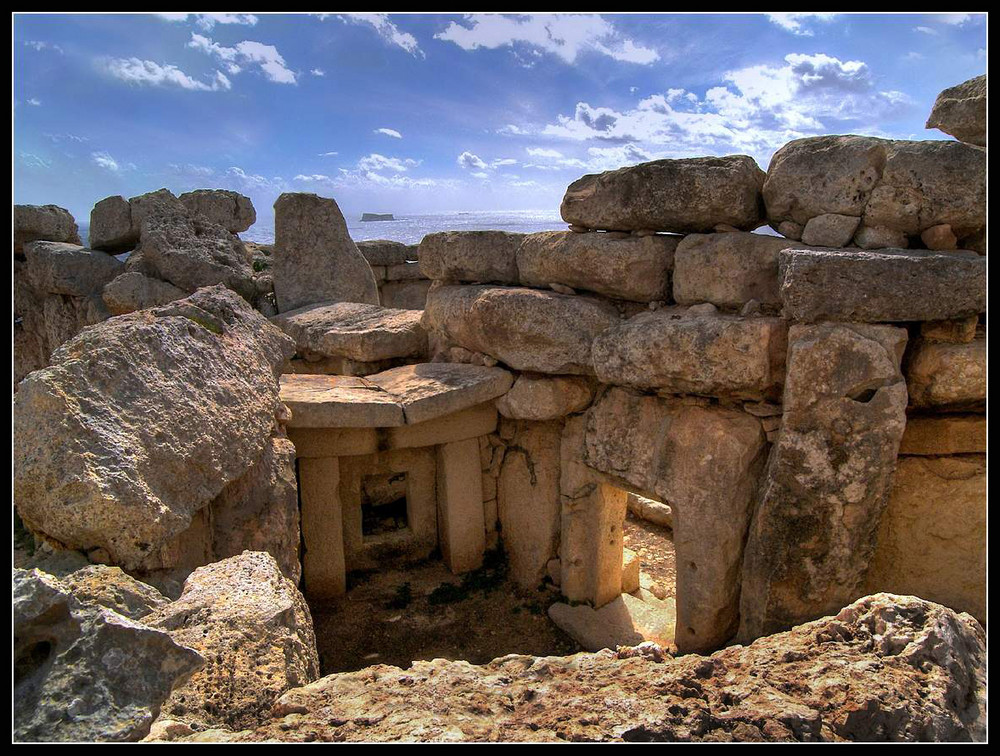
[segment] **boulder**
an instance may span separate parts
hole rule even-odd
[[[89,243],[92,248],[115,253],[131,250],[139,243],[143,220],[164,215],[169,216],[176,215],[187,216],[187,207],[165,188],[126,200],[120,196],[110,196],[98,202],[92,210],[90,220]]]
[[[129,271],[118,276],[106,284],[102,293],[102,299],[112,315],[120,315],[140,310],[163,305],[187,297],[187,292],[169,283],[143,274],[137,271]]]
[[[197,652],[183,645],[161,630],[153,629],[102,606],[77,598],[69,585],[41,571],[14,569],[12,578],[13,662],[13,739],[19,741],[136,741],[145,736],[172,689],[186,680],[204,661]]]
[[[169,603],[169,599],[162,594],[155,588],[128,575],[117,567],[98,564],[94,564],[80,568],[61,577],[61,581],[77,600],[84,604],[101,606],[112,610],[123,616],[133,620],[140,620],[155,610]]]
[[[87,297],[100,292],[106,284],[123,271],[124,264],[111,255],[74,244],[44,241],[28,243],[24,249],[26,261],[25,269],[31,287],[37,292],[44,295],[51,294],[79,297]]]
[[[666,309],[639,314],[599,335],[593,343],[593,363],[600,382],[644,389],[657,389],[672,393],[730,397],[748,399],[766,399],[779,393],[782,380],[787,326],[781,319],[764,317],[743,318],[725,315],[690,316]]]
[[[659,160],[582,177],[568,186],[560,208],[562,218],[568,223],[592,229],[615,230],[651,230],[681,233],[707,233],[722,223],[747,232],[759,226],[762,220],[761,189],[765,175],[750,156],[733,156]]]
[[[929,321],[962,318],[986,311],[986,259],[973,252],[941,252],[889,249],[873,251],[839,250],[802,250],[790,248],[779,254],[780,293],[786,317],[807,322],[827,320],[867,322]]]
[[[907,357],[906,366],[907,385],[911,404],[915,407],[951,410],[962,409],[980,409],[985,407],[987,395],[987,345],[985,333],[981,330],[975,339],[966,343],[952,343],[921,339],[916,342]]]
[[[24,253],[24,245],[34,241],[42,240],[54,242],[62,242],[75,245],[81,244],[76,221],[67,209],[54,205],[15,205],[13,209],[13,230],[14,242],[13,253],[14,257],[21,257]]]
[[[417,661],[406,671],[388,665],[328,676],[308,686],[286,692],[276,703],[272,719],[254,730],[239,733],[211,732],[190,739],[252,741],[547,741],[965,741],[986,739],[987,670],[985,632],[973,618],[915,597],[880,594],[857,601],[836,614],[746,646],[733,646],[707,657],[692,655],[672,659],[651,646],[562,657],[505,656],[481,666],[450,660]]]
[[[422,240],[419,247],[419,270],[427,279],[455,282],[518,284],[517,250],[525,236],[524,234],[492,230],[480,231],[450,231],[428,234]]]
[[[421,324],[422,313],[417,310],[395,310],[376,305],[349,302],[311,304],[273,317],[272,322],[294,339],[298,354],[342,357],[361,362],[374,362],[397,358],[419,358],[427,353],[427,336]]]
[[[311,616],[305,600],[292,582],[283,576],[273,558],[266,553],[248,552],[196,569],[186,580],[181,598],[154,611],[143,620],[147,626],[169,633],[175,642],[193,648],[206,659],[205,666],[172,692],[159,716],[201,726],[220,726],[235,729],[254,726],[265,720],[276,697],[290,688],[305,685],[319,677],[319,667]]]
[[[181,194],[178,198],[184,205],[191,216],[201,215],[211,222],[224,228],[232,233],[245,231],[256,222],[256,213],[250,198],[234,191],[219,189],[201,189]]]
[[[553,420],[585,409],[590,403],[594,392],[585,378],[566,376],[547,376],[527,374],[522,374],[517,377],[513,387],[497,401],[497,409],[502,416],[512,419],[536,421]]]
[[[830,214],[861,219],[854,238],[859,247],[902,246],[901,238],[917,240],[925,229],[941,224],[949,224],[959,241],[977,236],[985,226],[985,184],[986,156],[984,150],[957,142],[937,141],[908,142],[857,136],[824,136],[794,140],[774,153],[762,191],[769,224],[777,230],[787,220],[806,227],[812,219]],[[849,224],[845,217],[837,223]]]
[[[552,231],[526,235],[517,253],[517,266],[521,283],[526,286],[543,288],[555,283],[600,294],[608,297],[641,302],[666,301],[670,299],[670,275],[674,261],[674,252],[681,237],[664,235],[630,236],[619,238],[612,234],[600,233],[579,234],[567,231]]]
[[[592,374],[591,345],[597,335],[619,322],[618,311],[609,303],[588,297],[567,295],[524,288],[509,288],[486,286],[456,286],[442,285],[430,289],[422,323],[427,330],[471,351],[485,353],[517,370],[562,374]]]
[[[828,213],[811,218],[806,222],[800,239],[804,244],[830,247],[844,247],[850,243],[860,223],[860,217]]]
[[[379,266],[384,267],[404,264],[404,263],[418,260],[418,245],[408,245],[401,242],[388,240],[366,240],[357,242],[358,249],[373,268]]]
[[[905,425],[906,387],[899,367],[907,337],[905,329],[884,326],[825,323],[790,327],[781,432],[773,446],[746,547],[740,613],[740,640],[746,642],[829,613],[857,596],[875,549],[876,532],[889,495],[896,455]]]
[[[294,310],[309,304],[327,301],[340,301],[379,304],[377,284],[371,268],[350,237],[344,218],[335,200],[304,193],[283,193],[275,203],[275,242],[272,266],[275,294],[279,312]]]
[[[278,372],[292,352],[292,342],[229,290],[219,286],[204,289],[170,306],[119,316],[82,332],[53,353],[53,366],[30,374],[18,391],[13,412],[14,444],[14,501],[24,521],[35,533],[60,545],[85,550],[102,547],[112,563],[135,569],[162,544],[188,527],[194,514],[245,473],[260,456],[274,425],[278,402]]]
[[[942,91],[937,97],[925,126],[929,129],[937,129],[956,138],[960,141],[983,147],[987,147],[987,76],[984,74]]]

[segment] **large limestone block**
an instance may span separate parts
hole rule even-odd
[[[901,457],[897,465],[889,503],[880,524],[877,548],[864,589],[922,596],[959,611],[970,613],[981,622],[986,623],[987,529],[986,455],[965,455],[952,457]]]
[[[368,377],[367,381],[390,394],[401,407],[407,424],[412,425],[426,422],[482,404],[506,393],[513,383],[513,375],[501,368],[459,364],[437,363],[423,363],[395,368]]]
[[[786,239],[761,234],[731,233],[693,234],[683,237],[674,254],[673,297],[678,304],[687,305],[709,302],[721,308],[738,308],[753,299],[768,307],[780,307],[778,268],[778,253],[793,244]]]
[[[487,354],[517,370],[562,374],[592,374],[591,346],[596,336],[619,322],[618,312],[610,303],[592,298],[524,288],[509,288],[486,286],[434,286],[429,292],[423,323],[427,329],[466,349]]]
[[[667,301],[670,297],[670,275],[674,260],[674,252],[681,237],[664,235],[630,236],[618,239],[616,235],[597,233],[584,234],[553,231],[526,235],[517,253],[517,264],[521,283],[526,286],[545,288],[554,283],[600,294],[608,297],[640,302]]]
[[[318,302],[339,301],[379,304],[377,284],[370,266],[351,239],[342,213],[334,200],[304,193],[283,193],[275,203],[275,244],[272,269],[278,310],[284,312]]]
[[[519,423],[504,455],[497,483],[497,505],[502,538],[512,578],[517,584],[527,589],[537,588],[545,577],[547,562],[556,556],[559,543],[561,509],[560,496],[560,449],[562,424],[557,422],[539,423]]]
[[[909,239],[919,240],[920,234],[928,228],[948,223],[959,240],[975,238],[985,228],[985,151],[959,142],[935,141],[907,142],[857,136],[823,136],[794,140],[775,152],[762,190],[768,221],[776,231],[782,223],[792,222],[804,227],[815,217],[833,214],[862,219],[855,236],[860,246],[865,234],[897,239],[894,247]]]
[[[298,353],[328,357],[342,357],[361,362],[373,362],[398,358],[420,357],[427,352],[427,336],[420,323],[422,315],[421,311],[391,309],[377,305],[351,302],[314,304],[279,314],[271,321],[295,340]]]
[[[286,690],[308,684],[319,676],[319,665],[311,616],[305,600],[292,582],[283,576],[272,556],[265,553],[249,551],[197,569],[186,579],[181,597],[144,618],[145,625],[167,631],[176,642],[199,651],[207,663],[186,682],[173,691],[159,716],[202,726],[221,726],[239,730],[265,721],[276,698]]]
[[[900,445],[899,455],[946,455],[980,453],[986,453],[987,424],[985,415],[943,414],[941,415],[918,415],[908,417],[906,427]]]
[[[343,376],[297,374],[281,376],[281,401],[292,411],[288,426],[294,428],[371,428],[397,426],[405,424],[404,412],[394,397],[363,378]]]
[[[924,321],[954,319],[977,315],[986,310],[986,259],[972,252],[941,252],[889,249],[873,251],[845,250],[801,250],[792,247],[779,254],[780,292],[786,316],[796,320],[811,322],[826,320],[868,322]]]
[[[112,562],[127,569],[137,567],[153,550],[189,526],[193,515],[218,495],[226,485],[243,475],[261,454],[273,428],[278,407],[278,373],[292,350],[292,342],[235,294],[222,287],[210,287],[167,307],[117,317],[82,332],[53,353],[53,366],[30,374],[21,385],[14,403],[14,501],[25,522],[38,535],[68,547],[86,550],[101,546]]]
[[[303,589],[311,598],[323,600],[343,595],[346,591],[346,571],[343,508],[339,493],[340,485],[339,458],[332,457],[303,458],[299,460],[299,472],[301,507],[301,525],[304,550],[302,562],[303,578]]]
[[[234,191],[218,189],[201,189],[181,194],[178,198],[185,206],[191,215],[199,214],[232,233],[245,231],[256,222],[256,213],[250,198]]]
[[[24,250],[26,261],[25,270],[31,286],[37,293],[79,297],[86,297],[101,291],[105,285],[123,271],[124,264],[112,256],[100,251],[87,249],[79,245],[45,241],[36,241],[25,245]]]
[[[482,566],[485,550],[485,519],[483,505],[482,477],[479,456],[479,443],[475,438],[461,441],[443,444],[437,447],[437,498],[439,543],[444,561],[451,572],[458,574],[477,569]]]
[[[102,293],[102,299],[112,315],[120,315],[151,307],[157,307],[187,297],[186,292],[170,283],[148,276],[136,271],[130,271],[118,276],[106,284]]]
[[[418,259],[418,245],[408,245],[401,242],[386,240],[367,240],[357,242],[358,249],[373,268],[379,266],[383,267],[399,265]]]
[[[627,486],[648,493],[671,508],[676,556],[677,646],[683,652],[703,652],[720,646],[737,631],[743,550],[766,447],[764,434],[759,420],[743,412],[671,401],[614,388],[601,397],[587,413],[584,460],[589,466],[623,481]]]
[[[13,209],[13,230],[14,242],[13,253],[16,258],[23,255],[25,244],[39,240],[43,240],[80,245],[81,243],[76,222],[67,209],[54,205],[15,205]]]
[[[142,224],[144,220],[166,216],[188,216],[187,207],[168,190],[164,188],[159,190],[134,197],[128,200],[120,196],[110,196],[98,202],[91,211],[89,235],[89,244],[92,248],[115,253],[131,250],[137,245],[140,239]]]
[[[859,600],[832,616],[746,646],[732,646],[710,656],[690,655],[663,662],[664,653],[653,645],[558,658],[508,655],[481,666],[441,659],[414,663],[408,670],[367,669],[352,673],[331,675],[306,687],[287,692],[276,705],[275,718],[255,731],[236,733],[213,732],[191,738],[236,740],[467,741],[565,742],[570,741],[967,741],[987,738],[987,657],[985,632],[973,618],[915,597],[880,594]]]
[[[961,141],[984,147],[987,147],[987,76],[984,74],[942,91],[937,97],[925,126],[929,129],[938,129]]]
[[[675,622],[674,599],[660,601],[650,594],[643,599],[625,593],[598,609],[585,605],[572,606],[564,603],[553,603],[548,610],[548,615],[557,626],[569,635],[588,651],[636,646],[642,643],[650,642],[667,649],[673,642]]]
[[[705,233],[722,224],[749,231],[760,225],[762,218],[761,189],[765,176],[752,158],[743,155],[660,160],[582,177],[568,187],[560,208],[562,217],[567,223],[593,229],[618,230],[655,230],[682,233]]]
[[[427,234],[419,244],[419,269],[423,276],[429,279],[456,282],[518,284],[517,250],[526,235],[512,232],[490,230],[486,231],[450,231]]]
[[[13,739],[20,741],[136,741],[145,736],[173,687],[184,682],[204,661],[199,654],[161,630],[151,628],[88,599],[78,599],[68,584],[39,570],[12,570],[13,663]]]
[[[511,419],[537,421],[553,420],[582,410],[589,406],[593,396],[593,390],[587,379],[573,376],[547,376],[524,373],[519,375],[510,390],[498,400],[497,409],[503,416]]]
[[[787,325],[778,318],[761,317],[745,318],[725,315],[685,316],[671,310],[658,310],[637,315],[597,336],[593,345],[593,361],[598,378],[605,383],[648,389],[659,389],[673,393],[733,397],[747,399],[763,399],[779,394],[782,378]]]
[[[747,641],[834,611],[858,594],[874,551],[878,524],[887,503],[897,451],[905,425],[906,387],[899,367],[907,331],[891,326],[825,324],[792,326],[789,336],[788,370],[784,390],[782,428],[771,453],[746,548],[741,603],[741,639]]]
[[[987,346],[985,332],[980,330],[975,339],[967,343],[949,343],[922,339],[917,341],[907,357],[906,366],[907,383],[911,404],[917,408],[956,409],[977,409],[985,406],[987,395]]]

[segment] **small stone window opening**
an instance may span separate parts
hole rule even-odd
[[[409,530],[407,514],[407,476],[405,472],[380,475],[363,476],[361,483],[362,533],[364,539],[375,539]]]

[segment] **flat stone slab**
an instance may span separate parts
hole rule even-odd
[[[791,248],[779,252],[780,293],[786,317],[805,322],[823,321],[890,322],[946,320],[976,315],[986,310],[986,259],[971,251],[937,252],[918,250],[885,249],[866,251],[846,249],[820,251]]]
[[[392,396],[363,378],[344,376],[296,374],[282,376],[280,380],[280,399],[293,413],[288,427],[310,428],[367,427],[392,427],[404,425],[405,420],[402,408]]]
[[[391,369],[365,378],[301,374],[281,376],[281,399],[293,412],[288,426],[294,428],[388,428],[424,423],[480,405],[507,392],[513,383],[513,376],[504,369],[461,364],[424,363]]]
[[[675,622],[675,607],[673,599],[659,600],[647,591],[641,591],[642,599],[629,594],[624,594],[598,609],[583,605],[572,606],[564,603],[555,603],[549,607],[548,614],[554,623],[587,650],[615,649],[619,646],[635,646],[646,641],[652,641],[663,647],[670,646],[674,642]]]
[[[511,373],[501,368],[449,363],[425,363],[398,367],[368,377],[367,381],[381,388],[392,396],[401,404],[407,424],[420,423],[474,406],[503,395],[511,388],[513,381]]]
[[[373,362],[390,359],[422,356],[427,350],[427,335],[420,323],[422,313],[418,310],[393,309],[371,304],[347,302],[326,303],[310,305],[275,316],[271,321],[295,340],[297,349],[301,353],[307,351],[327,357],[340,357],[361,362]]]

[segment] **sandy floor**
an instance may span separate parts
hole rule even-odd
[[[478,665],[510,653],[538,655],[568,655],[582,649],[549,620],[545,610],[561,597],[552,585],[532,592],[521,591],[507,579],[502,562],[495,559],[484,568],[461,578],[451,575],[439,560],[366,574],[351,574],[347,596],[331,603],[311,605],[323,674],[355,670],[381,663],[407,668],[413,660],[438,658],[463,659]],[[670,531],[629,516],[625,526],[625,545],[640,554],[643,573],[663,587],[667,595],[674,595],[674,557]]]

